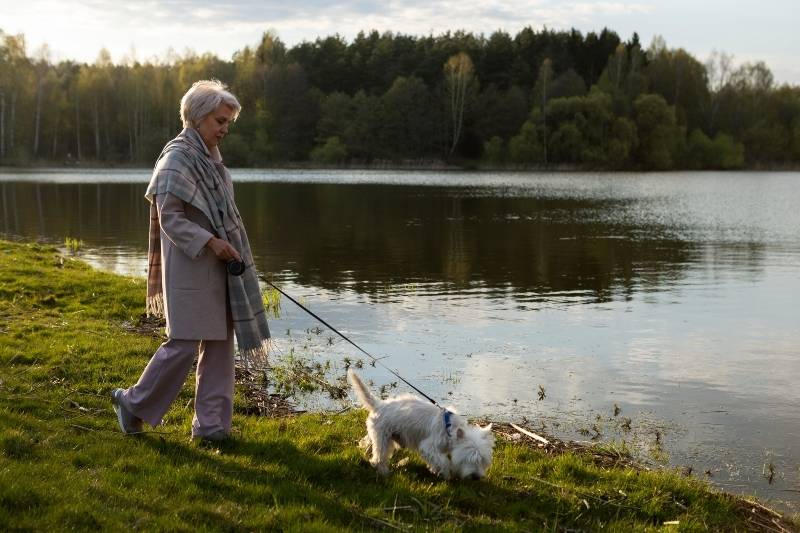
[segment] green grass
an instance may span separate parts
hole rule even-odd
[[[746,510],[736,498],[711,489],[706,483],[669,472],[646,472],[628,468],[608,468],[594,464],[589,456],[569,453],[553,457],[527,446],[498,441],[494,463],[486,480],[480,482],[442,481],[430,475],[416,455],[399,453],[410,460],[387,479],[378,479],[355,445],[363,433],[364,411],[336,415],[316,413],[278,420],[246,415],[245,398],[237,392],[233,439],[216,447],[190,442],[192,379],[165,418],[165,425],[138,438],[119,434],[109,398],[112,388],[133,384],[160,341],[132,329],[143,309],[146,281],[97,272],[78,260],[60,256],[55,248],[0,241],[0,530],[122,530],[248,531],[257,530],[321,531],[385,529],[455,531],[559,531],[563,530],[654,531],[753,530]]]
[[[83,246],[83,241],[79,239],[69,237],[65,237],[65,246],[70,252],[74,254],[80,250]]]

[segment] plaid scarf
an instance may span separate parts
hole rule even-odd
[[[200,210],[209,220],[217,237],[228,241],[240,254],[246,266],[245,272],[240,276],[227,275],[228,296],[236,339],[242,359],[247,366],[254,367],[266,364],[270,334],[249,242],[241,217],[233,199],[233,192],[216,166],[209,158],[209,153],[199,133],[194,128],[186,128],[165,146],[159,157],[145,195],[150,204],[150,223],[148,261],[147,314],[164,317],[164,301],[161,270],[161,230],[154,195],[170,193]]]

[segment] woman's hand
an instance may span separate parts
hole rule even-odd
[[[206,244],[206,246],[221,260],[227,262],[234,259],[241,262],[241,257],[238,251],[225,240],[212,236]]]

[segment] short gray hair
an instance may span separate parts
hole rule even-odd
[[[234,111],[233,121],[235,121],[241,109],[241,105],[236,97],[228,91],[228,87],[217,79],[201,80],[194,83],[181,99],[180,114],[184,127],[195,127],[207,115],[215,110],[219,105],[223,103],[231,107]]]

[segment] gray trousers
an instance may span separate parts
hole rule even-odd
[[[160,424],[163,416],[177,397],[194,362],[195,357],[199,356],[196,373],[195,410],[192,425],[192,437],[206,436],[220,430],[230,434],[233,407],[234,377],[234,333],[230,326],[227,339],[214,341],[169,339],[160,346],[148,363],[137,383],[125,391],[123,399],[132,413],[154,427]]]

